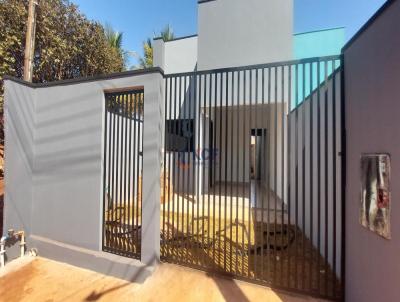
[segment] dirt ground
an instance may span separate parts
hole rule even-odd
[[[17,301],[27,301],[31,302],[40,301],[50,302],[61,301],[165,301],[255,301],[288,302],[323,301],[310,298],[285,294],[263,287],[243,282],[220,278],[199,271],[168,264],[163,264],[158,267],[155,273],[142,284],[131,283],[72,266],[39,257],[35,258],[26,257],[14,261],[6,266],[5,270],[0,271],[0,301],[12,302]]]

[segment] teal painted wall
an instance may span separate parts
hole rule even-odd
[[[304,33],[294,35],[294,59],[297,60],[316,57],[339,55],[341,54],[341,50],[345,43],[345,28],[335,28],[333,29],[323,30]],[[293,75],[292,92],[293,90],[292,99],[291,110],[298,106],[305,99],[328,77],[332,74],[333,70],[340,66],[340,61],[338,60],[334,62],[322,63],[317,63],[300,65],[292,70]],[[319,76],[318,73],[318,67],[319,69]]]
[[[302,59],[306,58],[326,56],[335,55],[339,55],[341,52],[341,50],[345,43],[345,28],[335,28],[331,29],[309,32],[296,34],[294,36],[294,59]]]

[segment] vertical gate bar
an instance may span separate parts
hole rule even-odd
[[[272,198],[271,189],[271,143],[270,145],[271,140],[270,136],[272,135],[271,126],[272,125],[271,118],[272,96],[271,89],[272,91],[272,83],[271,78],[272,72],[272,68],[268,66],[268,98],[267,102],[268,106],[268,110],[267,123],[269,131],[267,139],[267,164],[268,168],[267,173],[267,199],[267,278],[268,282],[272,284],[271,261],[272,252],[270,248],[271,245],[270,240],[270,227],[271,221],[270,217],[271,205],[271,196]]]
[[[118,110],[117,117],[117,131],[116,136],[117,134],[116,157],[116,209],[118,209],[118,216],[114,218],[117,220],[119,215],[121,218],[121,212],[119,204],[120,204],[120,191],[118,190],[119,184],[119,177],[120,161],[119,163],[120,135],[120,96],[117,96],[116,101],[117,99],[117,106]],[[116,233],[117,249],[120,249],[120,243]],[[116,226],[115,231],[118,232],[118,228],[120,227],[119,223],[121,222],[115,221],[117,222],[118,226]]]
[[[231,72],[231,96],[230,100],[231,104],[230,109],[231,107],[231,128],[230,126],[231,134],[231,168],[231,178],[230,176],[231,187],[230,202],[231,212],[230,227],[231,225],[230,232],[231,230],[229,244],[230,242],[230,272],[233,273],[233,266],[232,268],[233,256],[233,195],[234,197],[233,190],[233,164],[234,160],[233,149],[233,142],[234,132],[233,128],[234,122],[233,123],[234,118],[234,114],[235,94],[235,72]],[[237,204],[237,199],[236,202]]]
[[[172,226],[171,224],[172,230],[171,239],[172,257],[174,260],[179,262],[180,259],[177,259],[176,254],[176,248],[177,250],[175,239],[175,232],[176,234],[175,225],[175,200],[176,190],[175,186],[176,180],[176,170],[177,162],[176,155],[177,151],[176,148],[177,144],[176,139],[178,134],[177,123],[177,114],[176,110],[177,106],[177,77],[174,77],[174,108],[173,129],[174,127],[173,134],[174,132],[173,139],[173,180],[174,178],[173,184],[174,184],[173,188],[174,194],[173,193],[172,208]]]
[[[265,193],[263,188],[265,179],[265,140],[266,136],[269,126],[265,127],[264,121],[265,120],[261,119],[262,138],[261,155],[262,153],[261,162],[262,168],[261,177],[261,186],[260,184],[261,192],[261,222],[260,233],[261,247],[260,252],[261,270],[260,277],[261,281],[265,281],[264,268],[264,213],[265,215],[264,208],[264,197]],[[262,96],[261,95],[262,100],[261,111],[260,109],[262,118],[264,114],[265,94],[265,69],[263,67],[261,76],[262,80],[261,92]]]
[[[138,228],[141,228],[141,221],[142,213],[141,215],[142,201],[142,183],[144,182],[139,180],[144,178],[143,177],[141,172],[143,164],[143,155],[141,161],[140,159],[141,155],[140,150],[141,147],[143,151],[143,138],[141,128],[141,124],[143,121],[140,116],[143,109],[141,104],[144,103],[144,98],[143,92],[135,94],[137,106],[137,111],[136,116],[137,120],[137,133],[135,133],[136,149],[136,161],[137,159],[136,168],[136,176],[134,181],[136,188],[136,198],[137,200],[136,205],[136,209],[135,214],[136,212],[135,222],[136,238],[138,238],[138,242],[140,242],[139,237],[140,239],[141,230]],[[138,111],[139,113],[139,117],[137,117]],[[140,250],[138,250],[139,256],[140,254]]]
[[[221,197],[222,181],[221,183],[222,175],[222,122],[222,118],[223,86],[223,73],[220,73],[220,96],[219,117],[219,145],[218,143],[219,149],[220,158],[219,165],[219,202],[218,206],[219,210],[218,225],[218,266],[222,265],[221,264],[221,210]]]
[[[305,250],[305,240],[306,226],[305,221],[306,217],[306,213],[305,209],[306,205],[305,198],[306,200],[306,195],[305,191],[306,189],[305,184],[306,170],[305,165],[306,167],[305,157],[306,137],[305,139],[306,131],[305,129],[306,125],[305,121],[306,117],[306,71],[305,73],[306,68],[306,64],[303,64],[302,67],[302,108],[303,108],[302,113],[302,140],[301,144],[302,164],[302,259],[301,263],[302,267],[301,288],[305,290]]]
[[[130,94],[129,103],[129,111],[128,109],[129,115],[129,150],[128,171],[128,191],[129,213],[129,226],[132,227],[132,233],[129,235],[134,238],[133,241],[134,246],[138,247],[139,239],[133,236],[135,235],[134,228],[135,226],[133,217],[134,213],[134,202],[132,202],[132,198],[131,189],[132,182],[131,181],[131,175],[132,171],[131,167],[132,161],[131,163],[132,157],[132,118],[133,120],[132,111],[132,104],[134,100],[134,94]],[[137,249],[136,253],[136,255],[138,251]]]
[[[291,168],[292,159],[291,150],[292,150],[291,146],[292,142],[291,137],[291,116],[292,94],[292,65],[288,65],[288,102],[287,125],[287,129],[288,133],[287,138],[287,194],[287,220],[288,218],[287,227],[287,257],[288,261],[287,272],[287,287],[290,288],[291,286],[290,278],[291,276],[290,270],[291,266],[291,254],[290,249],[291,241],[290,237],[291,221],[291,184],[292,180],[291,177],[292,173]]]
[[[163,169],[163,197],[162,212],[163,210],[162,217],[162,236],[160,236],[160,240],[162,240],[161,249],[161,256],[163,257],[167,256],[165,254],[165,216],[166,194],[166,183],[167,163],[166,159],[167,149],[167,136],[169,132],[167,130],[167,115],[168,105],[167,107],[168,101],[168,80],[169,79],[165,78],[164,85],[165,85],[164,94],[164,114],[163,118],[164,126],[164,143],[163,150],[164,154]]]
[[[129,117],[129,101],[131,94],[130,92],[126,92],[124,99],[124,119],[125,121],[124,126],[125,130],[124,135],[125,133],[124,142],[124,202],[125,206],[124,225],[124,231],[128,231],[129,234],[125,235],[125,239],[127,247],[127,250],[132,257],[135,257],[135,253],[133,245],[130,244],[135,241],[130,239],[131,235],[130,233],[132,229],[129,221],[130,217],[130,203],[128,197],[128,141],[128,130],[130,118]]]
[[[173,169],[174,149],[172,138],[173,138],[172,131],[172,124],[171,126],[172,121],[171,117],[172,113],[172,89],[173,91],[172,82],[172,77],[169,77],[168,80],[169,94],[168,105],[169,109],[168,116],[168,146],[169,150],[168,159],[169,157],[168,164],[169,169],[168,174],[169,174],[168,189],[168,193],[167,218],[167,233],[164,240],[166,248],[166,257],[171,259],[171,240],[170,231],[171,227],[170,223],[171,207],[171,201],[173,201],[174,196],[173,191],[173,187],[171,184],[173,181],[173,173],[171,173],[172,169]],[[172,199],[170,194],[172,190]]]
[[[109,96],[105,95],[105,102],[104,106],[105,110],[104,125],[103,132],[104,130],[104,141],[103,162],[103,211],[102,216],[103,214],[102,221],[103,219],[102,234],[102,249],[104,249],[105,243],[105,231],[106,223],[105,219],[106,205],[106,193],[107,195],[106,188],[106,182],[107,170],[109,170],[107,167],[107,143],[108,135],[107,137],[108,123],[108,97]]]
[[[188,84],[188,90],[187,94],[188,100],[188,112],[189,110],[188,116],[189,120],[193,120],[192,117],[192,96],[191,98],[192,93],[191,78],[189,75],[189,79],[188,78],[188,81],[186,75],[184,79],[185,91]],[[187,160],[189,164],[186,177],[187,179],[186,189],[187,195],[189,195],[190,189],[190,163],[192,148],[193,148],[192,143],[192,139],[188,141],[188,149]],[[182,232],[188,236],[190,232],[189,227],[190,229],[190,217],[189,200],[186,205],[186,234],[185,231]],[[187,263],[188,261],[188,251],[189,245],[186,250],[186,256],[184,261]],[[191,127],[192,135],[195,136],[194,130],[195,132],[194,124],[191,124]]]
[[[118,165],[118,182],[117,186],[119,195],[118,202],[119,213],[118,222],[117,237],[119,244],[118,248],[120,253],[124,251],[124,243],[119,234],[122,227],[123,208],[122,203],[123,202],[122,187],[123,156],[123,124],[122,107],[123,97],[120,93],[118,97],[119,101],[119,110],[118,114],[119,118],[118,137],[119,138],[118,149],[119,160]]]
[[[116,155],[116,149],[115,151],[116,145],[115,143],[116,139],[116,124],[117,116],[115,110],[116,106],[117,108],[116,102],[116,98],[114,95],[113,100],[113,123],[112,130],[113,134],[112,151],[112,174],[111,172],[112,178],[111,185],[112,187],[111,191],[112,201],[112,209],[110,215],[111,215],[110,230],[110,238],[111,240],[109,248],[114,250],[115,246],[115,239],[114,234],[115,228],[114,221],[116,213],[115,206],[117,195],[116,197],[115,181],[116,159],[115,161]]]
[[[216,235],[215,231],[216,227],[215,223],[216,219],[215,215],[216,213],[216,186],[215,188],[216,182],[216,167],[217,149],[216,151],[217,140],[216,136],[217,132],[217,124],[216,120],[217,116],[217,109],[218,79],[218,74],[214,73],[214,105],[213,103],[214,109],[214,118],[215,124],[213,128],[213,152],[215,156],[213,163],[213,179],[214,183],[213,188],[213,264],[214,268],[216,268],[216,264],[215,245],[216,245],[215,241]],[[218,158],[219,156],[219,149],[218,151]]]
[[[120,218],[119,216],[120,227],[118,231],[120,233],[124,226],[124,222],[125,212],[123,184],[124,182],[123,176],[124,168],[124,112],[124,99],[125,95],[121,93],[120,96],[120,113],[119,111],[120,117],[120,142],[119,146],[120,150],[120,159],[119,170],[120,174],[119,185],[120,199],[119,201],[120,205],[119,205],[121,213]],[[119,234],[118,236],[121,244],[122,254],[125,254],[127,249],[126,247],[126,243],[123,237]]]
[[[188,197],[189,193],[189,188],[190,162],[191,138],[187,140],[186,145],[187,149],[185,154],[184,159],[187,164],[184,174],[183,187],[184,193],[183,195]],[[185,108],[188,108],[187,113],[187,118],[189,125],[189,129],[193,132],[192,125],[190,108],[191,110],[191,99],[189,94],[189,100],[187,103],[187,94],[186,90],[187,84],[187,78],[188,77],[184,76],[183,81],[183,87],[184,94],[183,103]],[[185,219],[185,206],[182,201],[182,235],[188,236],[189,232],[189,199],[186,202],[186,230],[185,230],[183,222]],[[188,253],[187,248],[186,251],[182,254],[184,254],[183,258],[183,262],[187,263]],[[190,77],[189,80],[190,83]],[[190,95],[190,89],[189,92]],[[185,181],[186,178],[186,183]]]
[[[325,74],[325,92],[324,115],[324,141],[325,143],[324,148],[325,172],[324,170],[325,175],[324,179],[325,183],[325,188],[324,186],[325,194],[325,213],[324,217],[325,221],[325,251],[324,255],[325,257],[324,261],[325,265],[325,289],[324,293],[326,297],[328,294],[328,260],[327,262],[328,256],[328,200],[329,196],[328,183],[328,88],[329,90],[328,83],[328,65],[327,61],[324,61],[325,66],[324,70]]]
[[[144,119],[144,91],[142,91],[140,95],[141,104],[140,108],[141,108],[140,112],[142,113],[141,123],[143,124],[143,128],[141,133],[139,137],[140,137],[140,140],[141,152],[138,153],[142,155],[141,157],[140,174],[143,178],[143,149],[144,151],[143,144],[143,139]],[[139,215],[139,211],[137,211],[137,214],[140,219],[140,225],[142,225],[142,211],[140,211],[140,217]],[[141,193],[139,201],[140,203],[140,207],[142,210],[142,202],[143,200],[142,195]],[[140,187],[140,191],[142,192],[143,182],[142,182]],[[139,238],[139,228],[137,228],[138,235],[137,238]],[[140,121],[139,124],[140,126]]]
[[[135,219],[135,186],[137,186],[135,176],[135,168],[136,166],[134,153],[135,151],[135,142],[136,134],[134,130],[135,126],[135,110],[136,94],[132,94],[131,98],[130,113],[131,119],[130,132],[131,130],[130,137],[130,142],[129,142],[131,150],[129,152],[131,159],[131,163],[129,164],[131,171],[129,190],[131,191],[131,195],[129,199],[132,201],[131,208],[129,211],[129,213],[132,227],[133,225],[132,235],[135,239],[135,245],[137,249],[136,253],[140,258],[140,252],[139,247],[141,243],[135,232],[136,228]]]
[[[248,256],[248,277],[251,278],[250,271],[250,266],[251,244],[251,198],[252,200],[251,191],[251,179],[250,168],[249,170],[249,192],[248,213],[248,252],[247,250]],[[250,110],[249,117],[249,130],[246,135],[247,136],[248,136],[250,132],[250,139],[248,139],[247,143],[249,147],[249,156],[247,160],[250,164],[251,154],[251,140],[252,118],[252,69],[250,69],[249,72],[249,112]]]
[[[132,138],[131,136],[131,140],[133,140],[133,167],[132,166],[133,172],[132,180],[133,186],[132,185],[133,208],[133,212],[132,216],[133,224],[135,228],[134,235],[137,241],[138,253],[140,253],[139,249],[139,245],[140,241],[138,236],[138,232],[136,229],[138,226],[137,216],[138,212],[138,201],[136,201],[136,209],[135,206],[135,202],[139,193],[138,177],[136,176],[137,156],[136,148],[139,143],[137,143],[137,127],[138,119],[136,113],[138,109],[138,94],[133,94],[133,112],[134,122],[133,127],[134,133]]]
[[[181,196],[180,178],[181,174],[180,172],[182,168],[181,163],[181,156],[183,152],[180,147],[179,140],[182,136],[182,125],[181,120],[182,122],[181,108],[182,104],[181,95],[181,90],[182,77],[179,76],[177,82],[178,80],[178,88],[177,97],[178,101],[177,112],[177,130],[176,135],[178,138],[177,161],[176,166],[177,164],[177,176],[176,185],[177,183],[176,189],[177,195],[176,193],[177,198],[176,203],[176,212],[174,212],[174,217],[176,214],[176,233],[179,238],[183,237],[181,233],[179,229],[180,223],[180,211],[179,213]],[[178,244],[177,243],[176,255],[180,262],[182,261],[182,247],[181,247],[184,243],[184,239],[182,238]]]
[[[313,128],[314,119],[313,110],[314,105],[313,90],[313,63],[310,63],[310,109],[309,113],[310,125],[309,124],[310,130],[310,155],[309,157],[310,163],[310,193],[310,249],[311,257],[309,263],[309,289],[311,292],[312,288],[313,263],[314,261],[313,253],[314,247],[313,228],[313,224],[314,214],[313,216],[314,208],[314,202],[313,198],[314,192],[314,185],[313,183],[314,179],[313,150],[314,149],[313,138],[314,133]]]
[[[233,131],[234,127],[233,118],[234,114],[233,110],[234,106],[234,72],[231,72],[231,96],[230,100],[231,104],[230,106],[231,110],[230,117],[231,121],[230,130],[231,133],[230,140],[231,145],[230,146],[231,153],[230,160],[231,165],[230,166],[230,241],[229,239],[230,245],[230,273],[233,273],[232,265],[233,255],[233,245],[232,247],[233,239],[233,205],[233,141],[234,133]]]
[[[274,70],[274,122],[274,178],[274,260],[273,269],[274,273],[273,276],[273,280],[274,284],[277,284],[277,249],[276,251],[277,241],[276,235],[277,229],[277,200],[278,196],[277,191],[277,171],[278,161],[277,157],[278,145],[277,147],[278,141],[277,135],[278,121],[278,103],[277,105],[278,99],[278,67],[275,67]]]
[[[203,111],[202,109],[203,117],[202,134],[203,138],[201,147],[199,151],[199,163],[201,166],[198,168],[202,170],[202,190],[201,194],[202,198],[202,239],[202,245],[200,249],[203,259],[202,267],[206,267],[206,262],[208,257],[206,257],[205,240],[204,232],[205,232],[204,222],[205,212],[205,175],[206,171],[205,166],[205,154],[206,128],[206,116],[207,110],[206,105],[207,85],[207,81],[206,74],[204,74],[203,77]]]
[[[124,132],[125,136],[124,143],[124,209],[125,207],[124,214],[125,212],[124,219],[124,225],[125,223],[124,229],[129,225],[128,221],[129,215],[129,203],[127,199],[127,150],[128,152],[127,145],[128,140],[127,131],[128,122],[127,113],[127,103],[129,96],[129,94],[125,94],[124,97],[124,121],[125,119],[124,128]],[[125,241],[127,246],[127,250],[129,250],[129,252],[133,252],[133,251],[129,245],[129,241],[126,237]]]
[[[228,148],[228,139],[227,141],[228,133],[228,102],[229,82],[229,78],[228,73],[225,73],[225,136],[225,144],[224,148],[225,150],[224,155],[225,159],[224,168],[224,229],[225,233],[224,244],[224,271],[226,271],[226,241],[227,234],[226,229],[227,223],[227,170]]]
[[[121,214],[119,218],[120,220],[120,227],[119,232],[124,229],[123,223],[124,225],[125,211],[123,184],[124,180],[123,178],[124,164],[124,108],[124,100],[125,96],[124,94],[120,94],[120,119],[121,123],[120,128],[120,164],[119,168],[120,170],[120,180],[119,184],[120,196],[120,206]],[[126,241],[120,238],[121,246],[125,254],[127,248],[126,247]]]
[[[341,69],[340,76],[340,114],[340,127],[341,135],[340,133],[341,151],[341,191],[340,195],[341,201],[341,265],[340,273],[341,277],[341,294],[340,298],[344,300],[345,294],[345,243],[346,213],[346,180],[347,176],[346,167],[347,154],[346,147],[347,142],[346,141],[345,106],[345,68],[344,55],[342,54],[340,58],[340,65]]]
[[[236,148],[237,152],[236,159],[237,157],[236,164],[236,218],[235,222],[236,228],[236,239],[235,244],[236,248],[235,253],[235,275],[239,275],[238,261],[239,255],[238,249],[239,247],[238,229],[239,217],[239,166],[240,164],[239,159],[240,155],[239,151],[240,125],[240,88],[240,72],[236,72],[237,94],[237,99],[236,97],[237,104],[237,108],[236,106],[237,112],[236,129],[237,133],[236,140]]]
[[[321,64],[318,60],[317,65],[317,90],[318,88],[317,95],[317,195],[318,203],[317,210],[318,214],[317,223],[318,226],[317,231],[318,232],[317,239],[318,252],[317,255],[318,256],[317,263],[317,268],[316,272],[318,277],[317,278],[317,282],[318,294],[321,294],[321,276],[320,272],[321,268],[320,269],[321,262],[320,264],[321,244],[321,201],[322,197],[321,192],[322,194],[321,187],[322,183],[321,178]]]
[[[245,195],[246,185],[245,187],[246,180],[246,176],[247,172],[245,168],[246,158],[247,143],[246,136],[246,117],[247,113],[246,102],[246,71],[243,71],[243,101],[244,107],[243,134],[243,146],[244,144],[243,153],[243,171],[242,204],[242,222],[243,226],[242,237],[242,276],[244,276],[245,248],[244,238],[244,234],[246,229],[245,222]]]
[[[110,211],[110,238],[111,240],[109,248],[111,249],[115,248],[116,243],[115,236],[115,228],[116,224],[111,223],[115,220],[116,211],[117,191],[116,187],[117,175],[116,177],[117,163],[117,146],[116,142],[117,138],[117,125],[118,119],[117,110],[118,106],[117,101],[117,97],[115,94],[113,97],[113,132],[112,155],[113,153],[112,168],[111,174],[112,180],[111,184],[112,190],[112,199],[111,197],[112,203],[112,207]]]
[[[285,125],[285,104],[284,100],[285,92],[285,67],[283,64],[281,67],[281,103],[282,101],[281,110],[281,141],[282,146],[281,149],[281,200],[282,198],[281,205],[281,226],[280,247],[281,245],[280,253],[281,251],[280,260],[280,280],[279,284],[283,287],[283,245],[284,231],[283,227],[284,221],[284,214],[285,202],[284,204],[285,196],[284,190],[285,182]]]
[[[212,93],[212,73],[209,73],[208,77],[209,83],[208,87],[209,91],[208,96],[209,94],[208,103],[209,116],[208,137],[208,153],[209,157],[208,166],[209,164],[208,171],[208,183],[207,192],[208,208],[207,231],[207,259],[211,259],[210,250],[210,203],[210,190],[212,186],[212,176],[211,174],[213,170],[211,167],[213,163],[213,157],[214,155],[212,142],[211,137],[211,133],[212,127],[211,129],[212,121],[212,107],[211,103]],[[210,265],[209,263],[208,266]]]
[[[134,136],[136,146],[135,147],[135,151],[134,155],[136,163],[135,180],[134,180],[136,195],[135,193],[136,198],[135,223],[136,237],[139,242],[139,233],[140,235],[139,228],[140,224],[139,219],[139,211],[141,211],[141,196],[142,186],[138,184],[143,182],[143,177],[141,182],[140,180],[141,176],[140,171],[140,148],[142,137],[140,131],[140,120],[141,122],[140,114],[141,108],[142,94],[137,93],[135,96],[136,109],[135,112],[136,123],[137,125],[135,131],[135,138]]]
[[[199,84],[199,93],[198,91],[199,99],[198,98],[199,106],[199,126],[198,145],[196,153],[196,161],[198,161],[198,206],[197,229],[197,243],[199,255],[199,261],[201,266],[204,267],[205,256],[203,252],[204,240],[203,232],[201,228],[204,224],[204,171],[201,166],[201,155],[204,142],[203,135],[204,137],[204,107],[202,106],[204,103],[204,97],[203,93],[205,88],[204,75],[199,74],[198,78]],[[200,227],[200,221],[201,220],[202,224]]]
[[[196,142],[198,135],[197,119],[198,119],[197,114],[197,73],[195,73],[193,77],[194,81],[194,92],[193,96],[194,104],[194,111],[195,131],[196,135],[194,142],[195,146],[194,147],[192,161],[195,162],[195,158]],[[194,192],[193,193],[192,214],[191,220],[192,224],[192,236],[194,233],[194,226],[195,212],[194,201],[198,204],[197,194],[196,169],[194,164],[193,166],[193,188]],[[195,249],[195,245],[191,241],[191,249]],[[197,253],[193,252],[194,256]],[[193,259],[194,262],[197,259]]]
[[[107,198],[107,209],[105,208],[102,210],[106,212],[107,219],[103,222],[106,228],[105,233],[105,247],[109,249],[110,243],[110,228],[109,224],[110,218],[110,204],[112,203],[111,188],[111,160],[112,156],[111,149],[112,144],[111,141],[112,129],[113,113],[112,115],[113,104],[112,99],[110,95],[106,95],[106,114],[108,114],[108,110],[110,115],[106,130],[108,131],[108,137],[107,141],[108,147],[108,159],[107,168],[108,176],[107,187],[103,188],[106,190]]]
[[[186,157],[190,152],[190,138],[186,137],[186,149],[183,153],[183,162],[181,162],[182,166],[182,178],[181,189],[180,189],[182,197],[181,212],[181,232],[182,236],[185,236],[185,204],[188,200],[187,196],[185,176],[189,165],[186,161]],[[187,109],[188,107],[186,101],[186,76],[183,76],[183,80],[180,76],[180,97],[181,103],[180,107],[182,108],[182,115],[181,119],[185,121],[189,131],[190,131],[191,121],[190,117],[187,115]],[[185,250],[181,247],[181,252],[183,256],[182,258],[186,258]],[[183,136],[183,131],[182,134]]]
[[[257,156],[258,152],[258,145],[257,141],[258,135],[258,79],[259,80],[258,76],[259,70],[255,68],[255,125],[255,139],[256,137],[255,143],[256,165],[255,169],[256,171],[255,176],[256,174],[255,181],[255,190],[254,213],[253,223],[254,227],[254,278],[257,279],[257,265],[258,249],[256,237],[257,218],[258,212],[257,207],[258,209],[258,193],[257,195],[258,187],[258,160]]]
[[[332,160],[333,158],[332,167],[333,197],[332,196],[333,216],[333,240],[332,267],[333,273],[332,292],[332,297],[336,297],[336,237],[336,211],[337,201],[336,197],[337,197],[336,190],[337,186],[336,181],[337,181],[336,176],[337,176],[336,169],[336,158],[337,154],[336,145],[336,78],[335,63],[335,59],[332,62],[332,112]]]
[[[202,89],[201,82],[201,74],[196,74],[196,103],[196,108],[198,108],[198,111],[196,115],[196,125],[197,123],[196,132],[196,146],[193,159],[193,165],[196,175],[196,219],[192,222],[196,221],[196,237],[197,243],[194,244],[194,248],[196,251],[196,265],[199,265],[200,261],[200,249],[198,248],[199,234],[199,210],[201,198],[200,197],[200,169],[197,169],[196,164],[196,152],[199,148],[201,141],[201,93]]]
[[[295,71],[296,74],[295,79],[295,172],[295,230],[295,262],[294,260],[295,268],[295,287],[297,290],[299,286],[298,281],[298,244],[297,240],[298,230],[298,215],[299,193],[298,175],[299,171],[298,167],[299,159],[299,119],[298,115],[299,107],[298,109],[299,103],[299,64],[295,64]]]
[[[340,251],[341,249],[340,258],[340,272],[341,278],[340,282],[341,286],[341,299],[344,300],[345,298],[345,290],[346,264],[345,260],[346,234],[346,180],[347,176],[346,167],[347,156],[346,145],[347,144],[346,137],[346,113],[345,76],[345,68],[344,55],[342,54],[340,58],[340,66],[341,70],[340,75],[340,131],[341,167],[340,171],[341,183],[341,190],[340,194],[341,200],[341,234],[340,238],[341,242]]]

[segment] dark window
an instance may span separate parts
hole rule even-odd
[[[179,119],[177,120],[167,120],[165,125],[166,137],[166,152],[193,152],[195,147],[194,148],[195,143],[194,138],[194,119]]]

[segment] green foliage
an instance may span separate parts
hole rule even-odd
[[[164,29],[160,31],[160,37],[165,41],[169,41],[174,39],[175,37],[172,27],[170,25],[166,25]]]
[[[106,38],[110,46],[119,50],[122,51],[123,32],[118,32],[113,29],[110,24],[105,24],[104,29]]]
[[[143,53],[144,53],[143,57],[139,57],[139,64],[141,68],[146,68],[153,67],[153,49],[152,40],[153,39],[149,38],[144,42],[143,43]],[[164,42],[172,40],[176,37],[174,36],[173,30],[170,25],[168,25],[162,30],[161,30],[158,36],[162,38]],[[154,38],[158,35],[154,34]]]
[[[72,4],[67,0],[42,0],[37,8],[37,17],[33,75],[33,82],[43,82],[117,72],[124,70],[124,55],[120,48],[122,36],[116,37],[115,45],[111,44],[107,32],[100,23],[91,21],[78,11],[78,7]],[[0,0],[0,95],[2,95],[3,85],[2,81],[4,74],[18,77],[23,77],[24,50],[28,4],[28,0]],[[2,111],[2,104],[0,104],[0,111]]]

